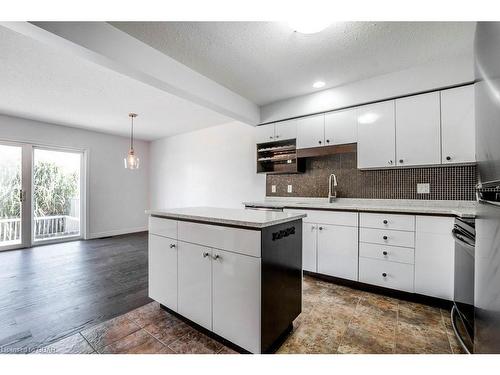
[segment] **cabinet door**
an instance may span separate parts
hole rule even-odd
[[[350,109],[346,110],[329,113],[325,115],[325,143],[328,145],[333,145],[353,143],[357,142],[357,109]]]
[[[253,353],[261,353],[260,342],[261,287],[260,283],[261,277],[261,259],[253,257],[215,249],[213,251],[214,258],[212,262],[213,272],[213,331],[217,334]]]
[[[175,311],[178,311],[177,296],[177,262],[178,258],[177,247],[177,241],[172,239],[150,234],[149,237],[148,253],[149,251],[148,273],[149,297]]]
[[[212,290],[211,249],[201,246],[179,241],[178,246],[178,312],[182,315],[196,323],[208,329],[212,330],[212,300],[211,302]]]
[[[261,144],[259,143],[273,142],[275,139],[275,124],[268,124],[266,125],[257,126],[256,129],[256,143]]]
[[[319,224],[318,229],[318,271],[319,273],[352,280],[358,280],[358,227],[339,226]]]
[[[395,165],[395,126],[394,101],[388,101],[364,106],[358,109],[358,168],[371,168],[390,167]]]
[[[453,299],[454,277],[454,240],[451,233],[453,228],[454,218],[444,217],[416,216],[416,223],[415,271],[415,292],[421,294],[451,300]]]
[[[462,87],[441,91],[441,115],[442,147],[442,164],[475,162],[475,132],[474,109],[474,87],[471,85]]]
[[[441,159],[440,114],[440,103],[439,92],[431,92],[433,93],[422,94],[396,100],[396,158],[398,166],[428,165],[433,164],[440,164]]]
[[[275,126],[275,140],[277,141],[297,138],[297,120],[289,120],[291,121],[287,121],[276,123]]]
[[[319,147],[324,146],[324,115],[313,116],[304,118],[297,120],[297,148],[304,148]]]
[[[313,272],[317,272],[317,229],[318,225],[313,223],[303,223],[302,241],[303,243],[302,249],[303,259],[303,270]]]

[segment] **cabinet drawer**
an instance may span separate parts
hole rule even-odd
[[[174,239],[177,239],[178,229],[178,222],[175,220],[150,216],[149,219],[149,233],[162,236],[167,237]]]
[[[308,216],[303,219],[303,222],[335,225],[352,226],[358,226],[358,213],[354,212],[333,211],[319,210],[311,210],[289,209],[285,209],[285,212],[305,214]]]
[[[412,292],[414,291],[414,266],[409,264],[399,263],[381,260],[378,260],[360,257],[359,262],[359,281],[366,283],[403,291]]]
[[[363,257],[396,262],[411,264],[414,264],[414,249],[410,248],[366,243],[359,243],[359,253],[360,257]]]
[[[251,230],[212,225],[203,224],[181,221],[179,221],[178,228],[179,240],[214,248],[230,251],[256,257],[261,257],[261,232],[256,230]]]
[[[360,242],[364,242],[378,244],[397,246],[407,247],[412,248],[414,247],[414,232],[399,231],[367,228],[360,228]]]
[[[360,227],[370,228],[389,229],[395,230],[414,231],[415,225],[415,216],[411,215],[402,215],[371,213],[360,213]]]

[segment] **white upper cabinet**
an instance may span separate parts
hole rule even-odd
[[[325,145],[335,145],[353,143],[357,143],[357,109],[350,109],[329,113],[325,115]]]
[[[357,111],[358,135],[358,168],[371,168],[390,167],[395,165],[395,128],[394,101],[387,101],[360,107]]]
[[[266,125],[257,126],[256,129],[256,141],[259,145],[260,143],[273,142],[275,139],[275,124],[268,124]]]
[[[442,141],[442,164],[475,162],[475,132],[474,109],[474,87],[470,85],[462,87],[441,91],[441,119]]]
[[[272,142],[297,138],[297,120],[290,120],[276,123],[257,126],[256,142],[259,144],[261,143]]]
[[[440,96],[439,92],[434,92],[407,97],[396,100],[396,160],[398,166],[408,166],[421,165],[440,164],[441,160],[440,133]]]
[[[297,136],[297,120],[289,120],[291,121],[287,121],[276,123],[275,126],[275,140],[278,141],[282,140],[295,139]]]
[[[303,118],[297,120],[297,149],[316,147],[320,147],[325,145],[324,138],[324,120],[325,116],[323,115],[312,116]]]

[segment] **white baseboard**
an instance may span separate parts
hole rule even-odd
[[[87,239],[93,239],[112,236],[116,236],[126,234],[141,232],[149,230],[147,226],[143,226],[145,227],[140,227],[124,229],[109,231],[104,232],[92,233],[88,236],[87,235]]]

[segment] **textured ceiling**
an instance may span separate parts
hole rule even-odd
[[[139,116],[136,121],[135,132],[138,138],[150,140],[227,122],[231,120],[207,109],[139,82],[103,67],[48,46],[0,26],[0,113],[54,123],[127,136],[130,132],[129,112],[137,112]]]
[[[276,22],[112,22],[111,24],[195,70],[260,105],[287,98],[317,91],[310,86],[316,80],[326,81],[326,88],[333,87],[437,60],[472,54],[475,23],[453,22],[338,22],[317,34],[305,35],[293,32],[287,24]]]

